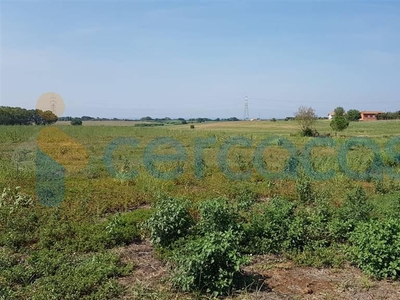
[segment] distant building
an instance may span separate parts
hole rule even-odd
[[[384,113],[381,111],[361,111],[360,113],[361,115],[361,119],[359,120],[366,121],[375,121],[377,120],[376,116],[379,114]]]
[[[330,112],[329,114],[328,112],[328,118],[329,120],[333,119],[333,118],[335,114],[334,112]]]

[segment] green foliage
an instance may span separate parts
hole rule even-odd
[[[343,117],[345,113],[345,111],[343,107],[338,107],[334,109],[334,117]]]
[[[162,123],[138,123],[133,126],[135,127],[156,127],[163,126],[166,124]]]
[[[30,299],[112,299],[122,294],[123,290],[114,280],[115,277],[125,275],[129,272],[130,267],[120,263],[118,257],[112,254],[103,253],[80,256],[49,250],[42,250],[34,253],[26,259],[21,258],[8,263],[7,268],[0,268],[0,278],[3,278],[7,285],[17,287],[12,298],[25,299],[29,296]],[[5,263],[0,261],[0,265]]]
[[[246,253],[262,254],[265,253],[281,253],[283,248],[283,243],[285,242],[287,233],[294,214],[295,205],[288,200],[278,197],[274,197],[267,204],[263,204],[259,206],[255,206],[249,222],[246,226],[243,244],[243,248]]]
[[[353,245],[351,253],[353,262],[357,264],[363,271],[372,276],[379,278],[400,278],[400,225],[397,219],[388,219],[386,220],[373,220],[367,223],[360,223],[350,238]]]
[[[150,232],[150,239],[153,244],[163,247],[166,247],[170,245],[180,238],[187,235],[194,222],[189,212],[188,205],[182,200],[175,198],[166,198],[168,199],[163,199],[157,202],[155,211],[151,217],[146,221],[145,228]]]
[[[387,189],[383,180],[374,180],[373,183],[374,183],[375,193],[378,194],[383,195],[387,193],[388,193],[388,189]]]
[[[330,124],[332,130],[336,131],[336,132],[345,130],[349,125],[349,121],[343,116],[337,116],[335,115]]]
[[[333,267],[337,268],[343,266],[346,260],[346,247],[342,247],[339,245],[333,245],[335,246],[324,247],[320,247],[316,248],[308,246],[305,247],[302,252],[292,252],[287,256],[294,261],[297,265],[310,266],[319,268],[324,267]]]
[[[295,114],[295,118],[299,124],[300,126],[301,132],[303,136],[314,136],[309,134],[313,133],[313,128],[315,123],[317,119],[317,117],[313,108],[309,107],[301,106]]]
[[[296,189],[299,201],[303,203],[311,203],[314,199],[313,193],[312,190],[311,180],[307,177],[303,175],[301,175],[296,182]]]
[[[140,239],[141,232],[141,228],[145,221],[149,219],[153,211],[149,209],[140,209],[130,212],[121,214],[117,214],[112,216],[105,227],[107,234],[107,238],[111,245],[121,245],[128,244],[134,241]]]
[[[316,135],[316,131],[314,129],[310,128],[305,128],[303,129],[302,129],[300,134],[302,135],[300,136],[307,137],[314,137]]]
[[[0,106],[0,125],[29,125],[33,124],[40,125],[44,125],[51,124],[57,122],[58,118],[53,112],[49,111],[43,111],[38,109],[30,110],[18,107],[12,107]]]
[[[196,231],[201,234],[205,234],[211,232],[223,232],[231,230],[240,236],[242,229],[241,222],[241,218],[239,214],[235,211],[233,207],[227,204],[226,200],[221,198],[216,198],[218,199],[207,200],[200,203],[199,207],[200,215],[200,219],[196,226]]]
[[[190,291],[197,290],[203,292],[210,293],[216,296],[224,294],[230,294],[234,283],[235,276],[239,275],[241,265],[248,261],[238,252],[239,239],[236,233],[232,229],[224,232],[216,231],[211,231],[202,236],[196,237],[190,240],[183,246],[177,249],[172,256],[172,260],[175,265],[175,269],[172,278],[174,285],[179,289],[183,291]]]
[[[37,237],[39,221],[39,216],[38,211],[34,209],[34,204],[32,198],[20,192],[20,188],[18,187],[14,189],[5,188],[0,196],[0,246],[3,245],[13,249],[18,249],[26,246],[36,241]]]
[[[318,250],[327,247],[330,243],[328,231],[323,215],[319,211],[312,207],[300,207],[291,221],[286,235],[286,239],[284,243],[284,249],[289,252],[293,252],[297,253],[307,250]]]
[[[351,233],[355,228],[359,222],[367,221],[370,217],[372,209],[372,205],[368,202],[365,190],[361,187],[359,185],[356,189],[348,193],[341,207],[338,208],[335,212],[335,216],[329,225],[331,233],[336,241],[346,241]]]
[[[360,111],[359,111],[355,109],[352,109],[348,110],[346,115],[348,120],[351,121],[359,121],[357,120],[361,119],[361,115]]]
[[[73,118],[71,121],[71,125],[78,126],[82,125],[82,119],[80,118]]]

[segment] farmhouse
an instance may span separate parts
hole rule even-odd
[[[361,115],[361,119],[359,120],[366,121],[375,121],[377,120],[376,116],[379,114],[384,113],[381,111],[361,111],[360,113]]]
[[[329,112],[328,114],[328,118],[329,120],[333,119],[333,118],[335,114],[334,112]]]

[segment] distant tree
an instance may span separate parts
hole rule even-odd
[[[57,122],[58,118],[57,115],[56,115],[51,111],[50,110],[44,111],[39,110],[39,114],[40,116],[43,120],[43,124],[45,125],[49,125],[54,123]]]
[[[277,121],[276,118],[272,118],[271,120],[272,122],[276,122]]]
[[[152,121],[153,119],[149,116],[145,116],[147,117],[143,117],[139,120],[142,121]]]
[[[343,107],[337,107],[334,111],[334,116],[340,117],[338,116],[343,116],[345,115],[345,111]]]
[[[240,120],[236,117],[231,117],[226,120],[230,121],[238,121]]]
[[[357,121],[361,118],[361,114],[360,111],[359,111],[355,109],[351,109],[347,111],[347,119],[350,121]]]
[[[304,136],[313,136],[315,131],[314,126],[315,123],[317,119],[317,117],[313,108],[309,107],[301,106],[295,114],[295,118],[299,124],[301,129],[301,134]]]
[[[71,125],[75,125],[74,126],[78,125],[82,125],[82,119],[80,118],[73,118],[71,121]]]

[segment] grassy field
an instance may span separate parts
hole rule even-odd
[[[304,168],[290,164],[299,158],[306,144],[315,138],[300,137],[298,124],[293,121],[213,122],[196,124],[193,130],[189,124],[148,128],[134,127],[135,122],[84,122],[83,126],[73,126],[61,122],[52,127],[32,126],[0,126],[0,188],[4,192],[0,204],[0,299],[114,299],[123,297],[156,299],[170,295],[171,289],[169,284],[151,288],[151,293],[129,283],[122,284],[120,279],[131,276],[137,267],[123,260],[116,250],[144,240],[155,227],[144,230],[141,224],[160,208],[154,208],[158,200],[178,199],[188,202],[190,216],[197,225],[191,225],[196,233],[204,226],[201,203],[214,199],[221,199],[222,211],[233,208],[239,219],[232,218],[232,223],[240,223],[247,239],[237,241],[237,254],[241,256],[271,253],[281,255],[298,265],[340,267],[351,260],[369,275],[379,278],[392,277],[397,279],[400,274],[400,264],[398,257],[391,261],[393,268],[383,267],[377,262],[371,264],[356,258],[365,254],[350,247],[364,247],[361,229],[364,223],[397,218],[400,214],[400,142],[394,143],[392,156],[386,149],[387,143],[400,135],[400,121],[355,122],[337,136],[330,130],[329,121],[320,119],[315,126],[320,135],[330,134],[336,144],[332,147],[324,146],[313,148],[309,164],[318,172],[336,171],[334,176],[328,180],[315,180],[304,174]],[[64,166],[63,173],[54,171],[54,176],[60,176],[65,186],[60,205],[51,208],[41,205],[37,196],[38,156],[51,158],[48,170],[57,162]],[[346,156],[349,169],[368,175],[362,180],[351,179],[343,173],[338,162],[338,152],[346,141],[358,137],[368,137],[380,148],[377,152],[381,168],[386,168],[382,178],[374,177],[373,169],[376,156],[369,148],[352,146]],[[290,168],[294,178],[264,177],[254,159],[256,147],[266,138],[271,138],[271,144],[260,154],[267,170],[276,174],[282,174]],[[233,145],[226,155],[226,161],[232,172],[249,174],[246,179],[234,180],[227,177],[221,164],[222,150],[233,137],[247,141],[248,145]],[[163,246],[151,239],[156,247],[157,257],[166,262],[182,249],[172,244]],[[178,161],[158,162],[154,155],[176,154],[181,144],[183,153]],[[170,174],[178,170],[180,175],[170,179],[157,178],[153,170]],[[161,143],[154,149],[150,148],[158,138],[174,138],[174,144]],[[292,158],[283,146],[287,140],[296,153]],[[183,291],[193,291],[181,287],[182,278],[172,280]],[[189,292],[178,297],[196,298],[198,294]],[[109,147],[117,141],[121,144],[113,149]],[[209,238],[199,232],[195,238]],[[272,226],[273,216],[281,216]],[[136,142],[128,146],[120,141]],[[394,232],[398,235],[396,242],[400,242],[400,232]],[[183,266],[186,261],[174,260]],[[208,145],[201,145],[199,141],[207,141]],[[134,169],[136,176],[129,175]],[[38,153],[38,148],[47,155]]]

